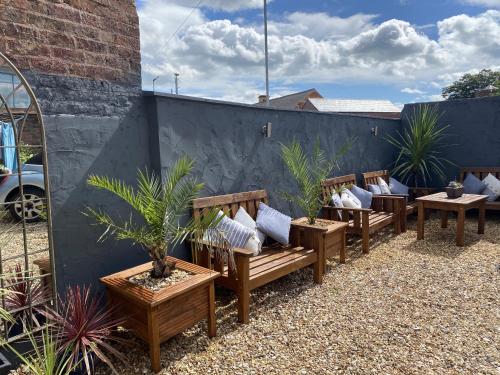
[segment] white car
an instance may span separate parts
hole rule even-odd
[[[22,179],[24,196],[25,200],[24,215],[27,222],[32,222],[40,220],[44,207],[45,190],[43,168],[41,155],[36,155],[27,161],[22,168]],[[0,209],[9,210],[10,214],[14,220],[18,221],[22,220],[22,205],[20,199],[18,174],[0,175]]]

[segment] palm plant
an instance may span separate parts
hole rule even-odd
[[[118,240],[130,240],[146,249],[153,262],[153,269],[150,275],[154,278],[169,277],[175,264],[168,262],[166,258],[168,251],[174,246],[189,236],[193,236],[200,240],[206,230],[215,228],[222,218],[218,216],[218,210],[211,210],[207,212],[198,220],[191,219],[184,225],[180,225],[179,220],[191,206],[193,200],[202,189],[204,185],[189,177],[195,164],[188,156],[182,156],[168,172],[164,183],[153,173],[138,171],[138,187],[137,191],[120,180],[93,175],[88,178],[88,185],[111,192],[129,204],[134,211],[144,219],[144,224],[134,224],[132,214],[127,222],[118,223],[107,214],[87,207],[86,215],[93,217],[99,223],[107,227],[100,240],[112,234]],[[218,252],[229,252],[227,245],[217,248]]]
[[[347,142],[334,157],[329,159],[325,156],[325,152],[321,149],[319,139],[317,139],[313,148],[312,156],[308,158],[301,146],[296,140],[292,141],[289,145],[281,145],[281,155],[284,162],[291,174],[295,179],[298,185],[299,193],[293,195],[285,192],[281,195],[288,201],[294,203],[306,214],[309,224],[315,224],[316,219],[324,203],[320,198],[322,190],[321,182],[328,177],[334,168],[338,166],[338,159],[347,152],[351,145],[352,141]]]
[[[453,165],[452,162],[443,157],[444,141],[446,137],[445,131],[448,129],[449,125],[439,127],[438,123],[441,116],[436,106],[422,105],[415,108],[412,116],[408,118],[409,127],[398,133],[398,137],[387,136],[386,140],[398,149],[398,155],[394,163],[393,173],[400,176],[405,183],[412,181],[416,188],[421,180],[426,187],[429,179],[434,175],[444,178],[445,176],[444,169],[445,165]]]
[[[112,372],[117,373],[107,353],[111,354],[121,360],[125,361],[125,357],[110,343],[126,343],[116,335],[117,328],[124,321],[113,318],[114,309],[103,305],[101,298],[92,296],[90,287],[67,287],[65,298],[60,301],[59,312],[54,310],[48,310],[44,312],[49,322],[58,328],[59,349],[69,358],[70,367],[77,367],[81,364],[85,371],[90,375],[94,366],[94,355],[110,367]]]

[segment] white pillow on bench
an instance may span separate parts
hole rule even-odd
[[[377,177],[377,182],[380,188],[381,192],[381,194],[390,195],[391,193],[390,187],[384,179],[380,177]]]
[[[499,198],[500,196],[500,180],[498,180],[495,176],[490,173],[483,179],[483,182],[486,186],[486,188],[482,193],[489,196],[491,198],[487,199],[493,201]]]
[[[265,234],[257,229],[257,225],[255,221],[247,212],[243,207],[240,207],[234,217],[235,221],[243,225],[254,232],[254,234],[247,242],[244,248],[254,251],[254,255],[258,255],[262,250],[262,246],[265,240]]]

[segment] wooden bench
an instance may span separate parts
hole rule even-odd
[[[461,169],[459,182],[463,182],[467,174],[471,173],[477,177],[482,180],[490,173],[496,177],[496,178],[500,179],[500,167],[465,167]],[[500,199],[495,201],[486,201],[485,208],[487,210],[500,210]]]
[[[339,208],[329,205],[323,206],[325,219],[338,220],[340,212],[341,220],[348,223],[347,233],[360,236],[362,237],[362,248],[364,253],[369,253],[369,238],[371,234],[389,225],[393,224],[395,234],[401,233],[401,213],[406,201],[404,197],[384,195],[374,195],[372,201],[372,205],[370,209],[363,209]],[[337,177],[324,180],[322,183],[323,198],[325,202],[331,202],[332,194],[343,186],[350,185],[356,185],[356,178],[354,174]]]
[[[319,255],[319,251],[301,246],[300,229],[292,225],[290,236],[290,246],[283,246],[276,243],[268,247],[264,247],[259,255],[253,256],[252,251],[244,249],[233,249],[236,266],[236,271],[231,270],[221,259],[208,255],[206,244],[202,244],[205,248],[200,254],[193,254],[193,261],[197,264],[222,273],[215,283],[236,292],[238,299],[238,320],[243,323],[249,323],[249,303],[250,291],[300,269],[314,265],[314,279],[315,283],[321,283],[324,271],[324,254]],[[260,202],[268,203],[268,196],[265,190],[254,191],[194,199],[193,204],[193,214],[195,218],[199,218],[205,209],[220,207],[232,219],[240,207],[244,207],[248,214],[255,220]]]
[[[406,208],[406,215],[410,215],[417,212],[417,204],[415,200],[416,198],[432,194],[435,190],[434,188],[418,187],[409,188],[409,193],[407,197]],[[378,171],[366,172],[362,174],[363,176],[363,180],[364,188],[368,191],[368,185],[372,184],[374,185],[378,185],[377,177],[381,177],[384,180],[389,184],[389,180],[390,174],[388,170],[380,170]],[[402,231],[405,232],[406,230],[406,220],[402,220]]]

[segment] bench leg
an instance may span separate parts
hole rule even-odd
[[[209,304],[208,319],[208,337],[212,338],[216,336],[216,326],[215,305],[215,293],[214,282],[212,281],[209,286],[209,291],[208,295],[209,301],[208,306]]]
[[[369,217],[368,213],[363,212],[362,215],[362,247],[363,253],[368,254],[369,252]]]
[[[236,256],[236,262],[238,278],[238,289],[237,293],[238,301],[238,320],[240,323],[247,324],[249,321],[249,302],[250,298],[249,281],[249,261],[248,257],[244,256]]]
[[[417,240],[421,240],[424,239],[424,229],[425,215],[425,211],[424,206],[422,202],[418,202],[418,212],[417,231]]]
[[[160,346],[159,329],[157,317],[157,309],[153,307],[148,313],[148,327],[149,345],[151,365],[154,372],[157,373],[161,370],[160,360]]]

